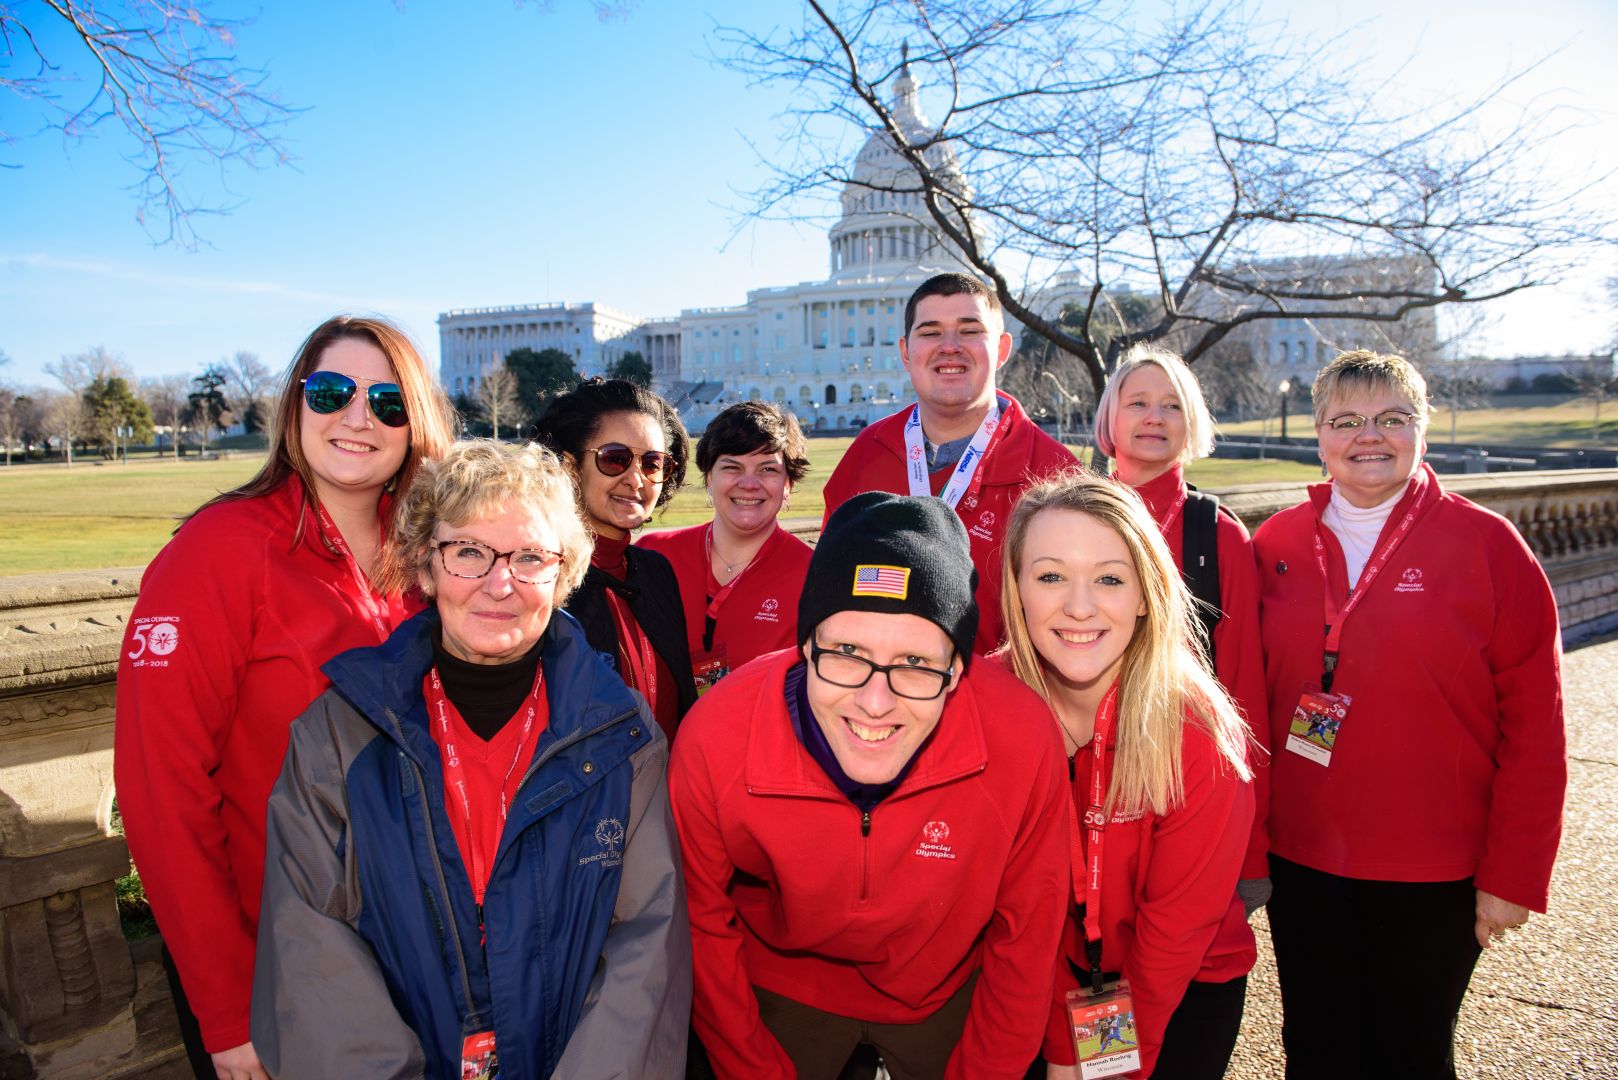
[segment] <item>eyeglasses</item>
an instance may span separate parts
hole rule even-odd
[[[1415,414],[1401,410],[1386,410],[1371,418],[1358,414],[1344,414],[1324,421],[1322,426],[1328,427],[1334,431],[1356,432],[1362,430],[1368,422],[1384,432],[1400,432],[1414,424],[1417,418]]]
[[[845,688],[859,688],[865,686],[874,674],[881,673],[885,675],[889,689],[897,696],[914,700],[932,700],[944,693],[953,677],[953,672],[906,664],[878,665],[860,656],[825,649],[811,640],[811,662],[817,675],[828,683]]]
[[[664,481],[670,461],[670,455],[664,452],[639,449],[616,443],[609,444],[586,451],[594,455],[597,469],[603,476],[614,477],[622,475],[638,460],[641,473],[648,482],[657,483]]]
[[[564,557],[562,553],[533,548],[519,549],[506,552],[498,552],[486,545],[470,540],[447,540],[435,544],[445,571],[453,576],[469,579],[477,579],[487,576],[501,558],[507,559],[509,571],[514,579],[528,584],[539,584],[554,578],[557,568]]]
[[[305,402],[313,412],[323,415],[332,414],[348,406],[358,388],[358,380],[335,371],[317,371],[302,380]],[[371,412],[377,421],[388,427],[402,427],[408,423],[403,393],[397,383],[373,381],[366,391],[366,398]]]

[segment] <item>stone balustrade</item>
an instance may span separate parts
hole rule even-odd
[[[140,569],[0,578],[0,942],[0,1079],[47,1077],[69,1080],[175,1074],[179,1042],[161,973],[149,942],[130,949],[120,933],[113,882],[128,871],[127,846],[111,830],[114,681],[123,629],[137,591]],[[1511,519],[1540,559],[1555,589],[1566,640],[1577,640],[1618,626],[1618,469],[1446,477],[1444,485]],[[1250,528],[1304,497],[1304,486],[1271,484],[1226,489],[1220,497]],[[819,521],[788,522],[794,531],[812,538]]]

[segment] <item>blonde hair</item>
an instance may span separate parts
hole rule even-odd
[[[1195,375],[1176,353],[1157,345],[1137,344],[1128,351],[1107,384],[1098,402],[1094,426],[1094,436],[1097,447],[1108,458],[1116,458],[1116,446],[1112,432],[1119,408],[1124,384],[1128,376],[1143,366],[1154,365],[1164,373],[1179,400],[1186,424],[1186,441],[1180,455],[1181,463],[1208,456],[1212,451],[1217,430]]]
[[[385,550],[379,586],[387,591],[402,590],[418,584],[423,573],[429,571],[436,529],[440,521],[455,527],[532,509],[555,528],[563,557],[558,574],[554,606],[560,608],[585,577],[593,545],[578,512],[571,479],[553,452],[535,443],[517,447],[486,438],[455,442],[440,460],[424,460],[418,477],[405,496]]]
[[[1362,390],[1369,392],[1392,391],[1404,397],[1415,412],[1417,424],[1424,429],[1431,411],[1425,379],[1416,368],[1401,356],[1361,349],[1341,352],[1318,373],[1312,387],[1314,418],[1317,427],[1325,422],[1329,405],[1338,394]]]
[[[1192,614],[1192,601],[1159,529],[1133,488],[1095,475],[1075,471],[1043,482],[1025,492],[1012,514],[1005,543],[1001,600],[1009,642],[1005,647],[1017,676],[1050,701],[1045,665],[1032,642],[1023,608],[1019,580],[1025,543],[1033,519],[1049,509],[1079,512],[1112,529],[1123,540],[1135,565],[1146,609],[1125,649],[1119,679],[1116,758],[1106,803],[1109,814],[1115,805],[1128,812],[1146,811],[1161,815],[1183,802],[1184,788],[1181,757],[1181,729],[1188,715],[1204,728],[1231,769],[1244,780],[1252,779],[1246,757],[1247,727],[1227,694],[1205,667],[1200,624]]]

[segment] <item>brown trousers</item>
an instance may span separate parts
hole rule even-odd
[[[959,1042],[977,978],[975,972],[964,985],[931,1015],[918,1022],[906,1024],[875,1023],[823,1011],[755,986],[763,1021],[795,1065],[800,1080],[836,1080],[859,1045],[868,1044],[878,1051],[892,1080],[937,1080],[943,1076],[948,1060]]]

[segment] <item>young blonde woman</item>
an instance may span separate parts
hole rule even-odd
[[[1222,1077],[1236,1038],[1256,946],[1235,888],[1248,841],[1254,806],[1245,724],[1196,651],[1188,593],[1157,524],[1134,491],[1107,479],[1075,473],[1031,488],[1017,505],[1008,529],[1002,589],[1009,644],[994,657],[1043,696],[1056,719],[1070,760],[1073,893],[1044,1051],[1049,1077],[1076,1077],[1075,1052],[1064,1007],[1067,991],[1092,986],[1095,971],[1127,979],[1139,1039],[1140,1077]]]

